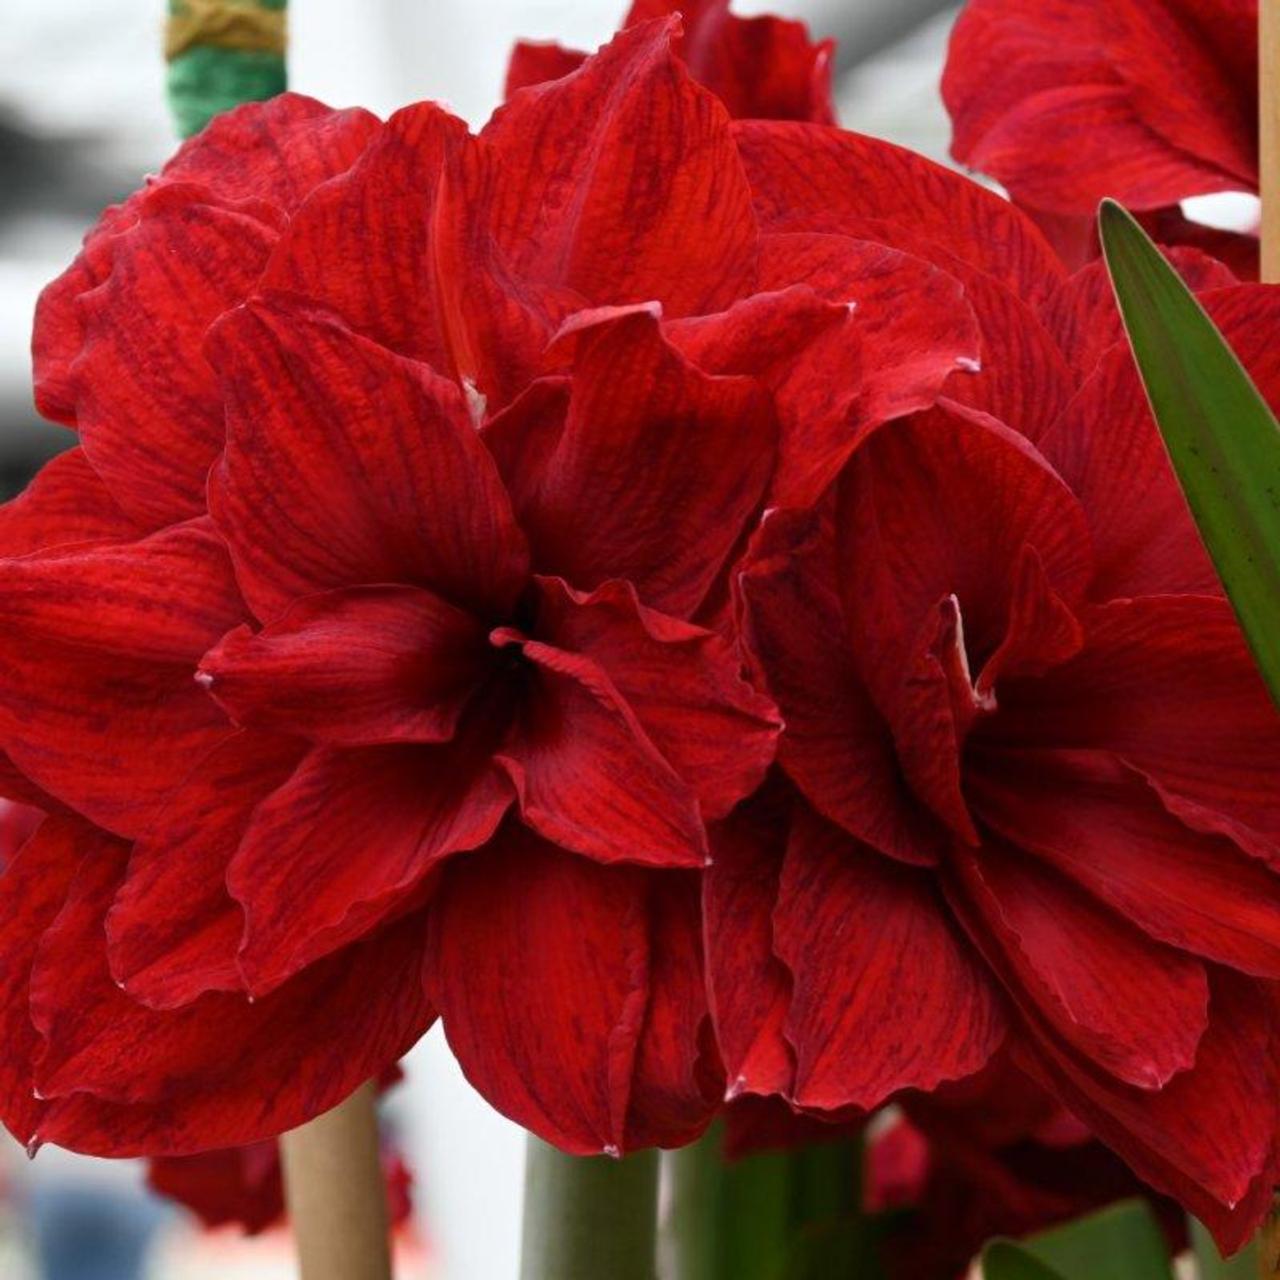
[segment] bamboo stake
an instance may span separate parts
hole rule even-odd
[[[378,1140],[375,1087],[370,1081],[337,1107],[282,1137],[281,1144],[287,1203],[297,1248],[300,1280],[391,1280],[387,1211]]]
[[[1259,9],[1259,160],[1261,209],[1261,279],[1267,283],[1280,283],[1280,0],[1260,0]]]
[[[1280,0],[1259,0],[1259,168],[1261,207],[1260,234],[1261,279],[1265,283],[1280,283]],[[1258,1273],[1262,1280],[1280,1280],[1280,1200],[1273,1200],[1272,1208],[1258,1238]]]

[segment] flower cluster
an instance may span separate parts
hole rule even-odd
[[[521,52],[508,101],[477,136],[432,103],[379,120],[290,96],[224,116],[98,227],[40,304],[35,345],[39,405],[80,439],[0,514],[0,783],[49,815],[2,878],[0,1115],[17,1136],[104,1154],[185,1154],[261,1141],[320,1113],[396,1060],[439,1015],[463,1070],[497,1108],[571,1153],[687,1143],[730,1098],[840,1124],[896,1099],[1009,1069],[1234,1244],[1258,1221],[1274,1181],[1280,1050],[1280,727],[1171,475],[1098,265],[1071,274],[1032,219],[996,195],[907,151],[826,124],[825,53],[789,24],[744,25],[710,2],[682,30],[665,5],[637,4],[625,29],[595,56]],[[1187,247],[1174,256],[1267,395],[1280,401],[1279,295]]]

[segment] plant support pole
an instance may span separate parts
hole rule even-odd
[[[1261,206],[1261,278],[1264,283],[1280,283],[1280,0],[1259,0],[1259,163]]]
[[[521,1280],[655,1280],[658,1168],[658,1153],[649,1149],[619,1160],[608,1156],[568,1156],[531,1135],[527,1140]]]
[[[287,1203],[298,1254],[300,1280],[391,1280],[387,1211],[378,1137],[375,1085],[369,1081],[337,1107],[282,1137],[281,1150]]]
[[[1260,231],[1260,277],[1263,283],[1280,283],[1280,0],[1259,0],[1259,171],[1261,204]],[[1258,1239],[1259,1274],[1262,1280],[1278,1280],[1280,1276],[1280,1200],[1273,1198],[1271,1209]]]

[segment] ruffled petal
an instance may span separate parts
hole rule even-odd
[[[542,579],[538,634],[560,648],[581,654],[598,664],[639,721],[647,737],[695,791],[705,820],[721,818],[760,783],[773,757],[781,722],[772,703],[741,678],[737,656],[719,635],[644,608],[628,585],[612,581],[589,594],[574,591],[559,579]]]
[[[1002,950],[1010,973],[1042,1017],[1068,1045],[1105,1071],[1135,1088],[1154,1090],[1164,1087],[1175,1074],[1191,1068],[1208,1022],[1209,986],[1203,965],[1191,957],[1157,944],[1074,886],[1017,850],[990,840],[980,850],[958,850],[950,863],[994,944]]]
[[[1032,305],[1044,299],[1066,273],[1061,261],[1033,223],[1007,201],[958,174],[895,145],[852,132],[797,123],[752,121],[736,123],[734,130],[763,232],[826,232],[879,242],[938,264],[945,270],[957,259],[992,276]]]
[[[13,557],[61,545],[135,540],[145,531],[118,506],[79,446],[59,455],[44,466],[20,496],[0,506],[0,556]]]
[[[131,543],[31,557],[7,563],[0,625],[0,743],[22,770],[39,785],[113,832],[131,837],[146,828],[154,808],[229,731],[225,717],[193,679],[201,653],[246,616],[225,551],[206,521],[193,521]]]
[[[711,830],[712,862],[703,876],[703,907],[707,952],[707,975],[716,1034],[729,1082],[729,1096],[791,1094],[794,1080],[794,1055],[782,1031],[790,999],[790,975],[774,953],[772,914],[776,900],[793,801],[787,784],[775,781]]]
[[[237,724],[282,732],[333,746],[363,746],[400,741],[443,742],[452,737],[464,707],[493,660],[483,623],[430,592],[418,587],[358,587],[304,597],[258,633],[244,627],[230,633],[202,659],[197,679]]]
[[[446,855],[481,847],[493,834],[511,802],[511,789],[489,758],[495,733],[484,717],[447,744],[378,746],[344,750],[316,747],[302,760],[295,772],[256,807],[226,872],[227,888],[244,910],[245,926],[239,962],[248,989],[257,995],[273,990],[308,964],[368,935],[379,923],[413,905],[429,874]]]
[[[1157,793],[1142,777],[1103,751],[985,750],[975,743],[966,791],[981,821],[1024,851],[1046,861],[1157,940],[1260,977],[1280,977],[1280,879],[1261,862],[1244,854],[1228,840],[1193,830],[1166,811]]]
[[[126,875],[105,920],[108,956],[112,976],[136,1000],[154,1009],[184,1006],[209,991],[241,991],[244,985],[237,958],[244,930],[244,912],[227,890],[227,870],[256,807],[290,777],[307,748],[295,740],[259,733],[236,733],[195,766],[133,848]]]
[[[695,790],[664,757],[603,668],[594,659],[504,630],[493,633],[495,644],[514,647],[528,666],[523,709],[497,759],[512,779],[523,820],[545,838],[601,862],[633,862],[672,867],[701,867],[706,861],[706,836]]]
[[[492,148],[504,178],[492,211],[491,231],[519,276],[573,289],[595,304],[659,300],[670,316],[719,310],[753,288],[756,230],[748,187],[730,132],[726,110],[715,97],[695,85],[671,48],[678,23],[669,18],[645,23],[622,33],[570,76],[521,90],[494,115],[480,136]]]
[[[761,682],[778,702],[786,727],[779,744],[779,762],[816,809],[870,846],[901,861],[926,865],[938,861],[942,832],[908,791],[896,758],[892,736],[858,674],[835,586],[835,568],[829,512],[812,515],[781,512],[769,515],[755,540],[740,581],[743,601],[743,632]]]
[[[210,481],[210,506],[227,542],[246,596],[262,621],[271,621],[296,597],[348,585],[400,582],[423,586],[495,620],[508,611],[525,582],[528,555],[494,464],[475,433],[459,389],[422,366],[353,335],[330,318],[285,304],[256,302],[238,310],[217,326],[210,344],[227,398],[228,449]]]
[[[639,869],[600,867],[547,844],[511,824],[493,848],[457,862],[447,870],[431,910],[426,987],[441,1013],[449,1043],[468,1078],[496,1109],[572,1155],[618,1154],[623,1146],[638,1043],[649,999],[649,946],[646,879]]]
[[[110,979],[103,942],[103,919],[124,873],[127,851],[118,845],[86,849],[63,909],[41,940],[31,980],[32,1016],[44,1045],[36,1061],[35,1084],[50,1103],[38,1123],[37,1137],[92,1155],[181,1154],[257,1141],[295,1127],[334,1106],[367,1079],[387,1069],[410,1048],[434,1018],[419,980],[425,922],[413,915],[312,968],[273,994],[253,1004],[237,994],[210,993],[182,1009],[156,1013],[129,999]]]
[[[795,1104],[828,1112],[851,1106],[871,1109],[902,1088],[928,1089],[979,1070],[998,1048],[1007,1031],[1004,1007],[993,977],[953,926],[931,873],[881,857],[830,824],[802,810],[797,813],[785,859],[774,923],[775,951],[793,975],[793,993],[783,1032],[796,1051]]]
[[[1252,661],[1229,605],[1223,600],[1189,596],[1122,600],[1081,613],[1087,640],[1082,654],[1037,681],[1008,690],[995,725],[1001,741],[1025,747],[1081,748],[1113,752],[1150,781],[1166,807],[1193,830],[1223,835],[1280,869],[1280,798],[1274,784],[1274,762],[1280,755],[1280,721]]]
[[[753,378],[704,375],[664,340],[656,317],[641,310],[608,320],[578,338],[571,402],[563,430],[535,482],[526,477],[519,513],[539,572],[561,575],[578,590],[589,590],[614,577],[633,583],[643,604],[678,617],[690,617],[711,590],[764,496],[774,462],[776,426],[768,394]]]

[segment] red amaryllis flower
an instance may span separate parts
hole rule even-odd
[[[282,1222],[286,1216],[278,1141],[269,1140],[248,1146],[187,1156],[153,1158],[149,1165],[147,1183],[154,1191],[189,1208],[205,1227],[212,1229],[232,1225],[240,1227],[246,1234],[254,1235]],[[383,1161],[389,1217],[393,1227],[407,1221],[412,1211],[412,1175],[400,1155],[385,1151]]]
[[[905,1113],[867,1142],[865,1206],[869,1211],[900,1211],[880,1247],[888,1274],[906,1280],[960,1280],[984,1242],[997,1235],[1018,1237],[1051,1228],[1125,1198],[1144,1197],[1158,1216],[1174,1252],[1185,1246],[1185,1216],[1174,1202],[1153,1192],[1029,1079],[1002,1059],[967,1081],[903,1100]]]
[[[1272,1188],[1276,1094],[1275,980],[1280,974],[1280,811],[1275,800],[1280,727],[1180,496],[1119,333],[1099,266],[1071,279],[1038,278],[1021,297],[986,274],[969,290],[987,339],[982,372],[932,409],[880,427],[854,454],[829,496],[812,511],[767,517],[741,582],[748,639],[787,724],[778,755],[787,779],[724,823],[707,879],[709,952],[720,1041],[734,1090],[784,1094],[797,1108],[837,1114],[975,1073],[1005,1044],[1024,1068],[1150,1183],[1175,1195],[1236,1244],[1257,1220]],[[803,148],[793,126],[745,125],[760,204],[811,201],[816,226],[862,225],[861,196],[843,195],[849,142]],[[1264,389],[1280,400],[1271,324],[1280,311],[1276,290],[1235,284],[1201,295]],[[1011,282],[1030,228],[1014,207],[998,204],[983,244]],[[899,187],[920,239],[939,192],[962,180],[922,169],[914,197]],[[1184,251],[1183,268],[1200,283],[1223,279],[1222,268]]]
[[[708,822],[758,785],[779,728],[771,702],[744,683],[734,649],[710,624],[728,624],[729,574],[765,503],[820,494],[859,438],[885,418],[923,407],[977,350],[962,282],[923,258],[845,235],[765,228],[726,111],[673,57],[674,21],[634,26],[571,76],[517,93],[477,138],[435,105],[414,106],[373,130],[354,166],[272,221],[263,259],[233,271],[197,237],[225,204],[212,179],[196,192],[167,179],[140,199],[137,222],[89,242],[97,274],[58,282],[42,310],[41,373],[86,437],[0,515],[4,589],[0,596],[0,747],[58,807],[3,881],[5,1062],[0,1105],[13,1132],[98,1152],[187,1152],[253,1141],[300,1123],[402,1054],[439,1010],[464,1069],[496,1106],[572,1152],[680,1142],[699,1131],[724,1091],[708,1030],[697,896]],[[339,126],[321,107],[288,99],[241,113],[191,150],[210,171],[238,164],[237,137],[270,137],[295,116]],[[263,146],[260,159],[283,190],[292,161],[286,146]],[[258,219],[267,197],[243,197],[234,217]]]
[[[836,120],[831,95],[832,40],[812,43],[804,23],[768,15],[743,19],[730,13],[730,0],[634,0],[621,27],[625,29],[653,19],[680,13],[686,29],[674,46],[693,76],[720,98],[733,116],[743,118],[808,120],[829,125]],[[506,79],[507,96],[524,87],[564,76],[577,69],[588,55],[553,43],[519,42],[513,51]]]
[[[955,26],[942,91],[954,125],[953,152],[957,159],[998,179],[1075,253],[1090,243],[1092,218],[1100,199],[1109,195],[1140,211],[1161,211],[1162,235],[1212,236],[1181,219],[1176,206],[1184,198],[1217,191],[1257,191],[1257,0],[1037,0],[970,0]]]
[[[147,1182],[153,1191],[190,1209],[204,1226],[211,1229],[234,1225],[253,1236],[283,1221],[286,1212],[278,1141],[267,1140],[247,1146],[183,1156],[153,1158],[149,1164]],[[395,1226],[407,1221],[412,1211],[411,1190],[414,1178],[401,1157],[392,1149],[384,1148],[382,1160],[390,1222]]]

